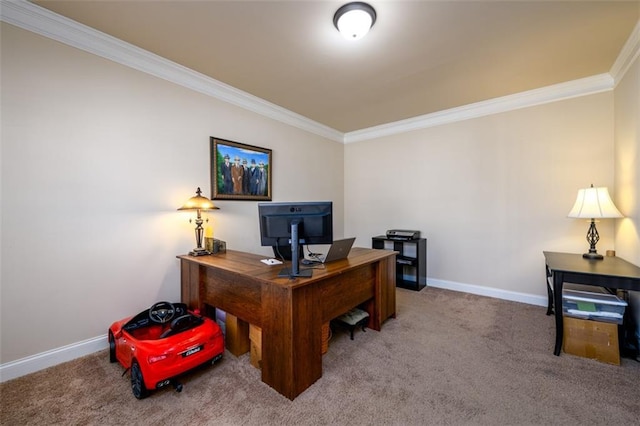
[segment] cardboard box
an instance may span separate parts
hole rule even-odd
[[[618,325],[614,323],[587,320],[570,317],[563,317],[564,324],[563,343],[564,352],[570,354],[593,359],[603,362],[616,365],[620,365],[619,345],[618,334]]]
[[[321,352],[324,356],[328,351],[328,347],[330,335],[330,324],[329,322],[322,324],[322,341]]]
[[[250,324],[249,328],[250,346],[250,364],[256,368],[261,369],[262,353],[262,332],[261,328]]]

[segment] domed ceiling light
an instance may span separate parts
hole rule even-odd
[[[356,40],[365,36],[376,21],[376,13],[374,8],[368,4],[363,2],[351,2],[340,7],[336,12],[333,19],[334,25],[345,38],[351,40]]]

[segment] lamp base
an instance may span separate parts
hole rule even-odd
[[[189,255],[192,256],[200,256],[209,255],[212,253],[207,250],[201,248],[197,248],[189,252]]]
[[[584,253],[582,256],[583,258],[591,260],[601,260],[605,257],[603,255],[599,254],[596,252],[587,252],[589,253]]]

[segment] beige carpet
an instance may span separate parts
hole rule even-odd
[[[260,372],[249,364],[248,354],[237,358],[227,353],[220,364],[193,373],[184,378],[182,394],[169,389],[157,392],[145,400],[136,400],[131,394],[128,375],[122,378],[122,368],[117,364],[110,364],[105,351],[1,384],[2,425],[52,424],[95,425],[199,424],[232,425],[548,425],[625,425],[640,424],[640,363],[626,358],[619,367],[569,355],[553,356],[554,333],[553,318],[545,315],[545,308],[426,287],[422,292],[397,289],[397,318],[388,320],[381,331],[357,331],[353,342],[345,331],[337,330],[323,359],[323,377],[293,401],[289,401],[260,381]]]

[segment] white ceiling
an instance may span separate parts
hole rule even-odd
[[[377,22],[366,37],[357,41],[344,40],[333,27],[332,16],[345,1],[198,1],[34,0],[36,4],[320,123],[345,133],[525,91],[609,72],[640,17],[640,1],[422,1],[376,0],[368,2],[377,10]]]

